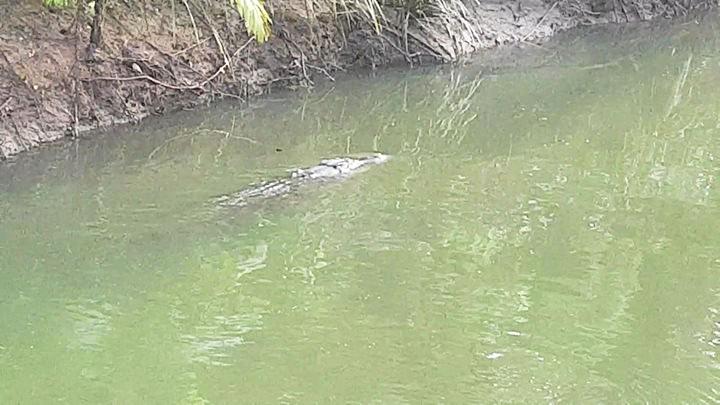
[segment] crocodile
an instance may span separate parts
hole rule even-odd
[[[384,163],[390,159],[389,155],[378,153],[374,153],[357,157],[341,157],[321,160],[319,164],[311,167],[294,169],[289,171],[289,175],[283,178],[252,184],[245,188],[236,192],[219,196],[213,199],[217,205],[227,207],[241,207],[247,205],[252,201],[282,196],[293,192],[302,186],[314,183],[322,183],[345,180],[353,175],[366,170],[372,166]]]

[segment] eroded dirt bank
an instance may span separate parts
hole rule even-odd
[[[477,50],[518,41],[536,41],[577,25],[643,20],[680,16],[696,9],[707,9],[717,6],[717,0],[530,0],[465,2],[445,0],[434,0],[420,13],[410,13],[403,8],[383,7],[384,25],[378,33],[358,11],[340,12],[334,4],[315,0],[287,0],[266,2],[274,24],[271,40],[261,45],[250,39],[236,11],[223,1],[175,0],[171,8],[165,0],[128,1],[108,0],[103,12],[102,41],[98,49],[89,49],[90,17],[76,10],[49,11],[36,0],[29,0],[0,5],[0,159],[67,136],[76,136],[88,129],[136,121],[148,115],[190,107],[221,97],[244,99],[278,88],[309,86],[316,80],[331,80],[335,71],[394,63],[416,64],[454,61]]]

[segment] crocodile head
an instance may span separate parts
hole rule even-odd
[[[347,176],[366,170],[369,166],[385,163],[391,156],[380,153],[373,153],[373,154],[356,157],[344,157],[321,160],[320,165],[336,173],[332,176]]]
[[[356,157],[344,157],[321,160],[319,165],[307,169],[303,169],[293,172],[293,177],[306,177],[315,179],[332,178],[339,178],[346,177],[365,170],[371,166],[383,163],[389,160],[391,156],[380,153],[375,153]]]

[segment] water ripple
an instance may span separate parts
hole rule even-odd
[[[101,350],[103,346],[102,339],[112,331],[112,318],[117,312],[116,308],[108,303],[89,299],[77,302],[67,303],[66,310],[70,316],[72,326],[75,336],[68,345],[72,349],[96,351]]]
[[[195,334],[186,334],[181,337],[181,341],[188,345],[190,361],[215,366],[228,366],[235,363],[228,350],[252,343],[245,338],[249,332],[260,330],[263,324],[261,314],[246,314],[241,315],[222,316],[218,315],[213,317],[210,325],[195,326]]]

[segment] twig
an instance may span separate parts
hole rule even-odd
[[[221,40],[217,31],[214,27],[210,25],[211,30],[216,43],[217,44],[220,51],[226,64],[229,64],[229,57],[222,41]]]
[[[205,20],[206,25],[209,27],[225,63],[229,65],[230,61],[229,60],[230,58],[227,52],[226,48],[217,31],[213,24],[211,19],[207,13],[206,9],[201,5],[195,5],[200,9]],[[234,74],[233,77],[234,80]]]
[[[224,65],[219,68],[216,73],[200,84],[200,87],[203,87],[224,71],[225,68],[229,66],[230,62],[243,50],[252,43],[256,38],[252,37],[237,49],[230,58],[226,61]]]
[[[613,0],[613,13],[615,21],[613,22],[618,23],[619,23],[619,19],[617,13],[617,0]]]
[[[216,94],[218,94],[222,97],[228,97],[236,99],[241,101],[245,101],[245,99],[241,96],[236,94],[228,93],[220,91],[216,91]]]
[[[73,73],[73,94],[74,92],[73,101],[73,133],[75,138],[79,138],[79,74],[78,70],[79,56],[79,44],[81,36],[80,29],[80,25],[84,24],[83,11],[85,10],[82,9],[84,2],[78,2],[76,10],[76,14],[74,30],[75,40],[74,46],[75,50],[75,59],[71,69]]]
[[[194,67],[187,63],[176,57],[179,54],[172,54],[164,50],[153,44],[153,42],[139,37],[129,30],[119,19],[115,18],[113,14],[111,13],[106,16],[112,19],[117,25],[122,30],[126,33],[132,38],[143,42],[161,55],[171,58],[173,63],[180,63],[187,69],[197,74],[200,74]],[[151,56],[149,59],[141,59],[144,60],[150,61],[156,56]],[[200,42],[203,43],[209,39],[205,39]],[[196,44],[196,46],[200,44]]]
[[[521,40],[521,42],[525,42],[537,29],[544,21],[545,19],[554,8],[558,5],[559,1],[556,1],[543,15],[536,25],[532,28],[532,30],[525,35]]]
[[[175,0],[171,0],[171,10],[173,18],[172,19],[172,33],[173,45],[177,44],[176,43],[176,33],[177,29],[176,18],[176,11]]]
[[[303,77],[306,82],[305,84],[309,84],[309,86],[313,86],[314,84],[313,82],[308,75],[307,72],[305,60],[305,55],[301,48],[296,44],[294,42],[290,41],[299,51],[300,53],[300,66],[302,71]]]
[[[84,79],[82,81],[98,81],[102,80],[111,81],[123,81],[146,80],[160,86],[176,90],[195,90],[202,89],[210,82],[222,73],[229,64],[232,59],[249,45],[255,38],[251,38],[239,48],[235,52],[228,61],[221,66],[215,73],[202,82],[189,86],[177,86],[160,81],[148,75],[143,75],[127,77],[96,77]]]
[[[22,136],[18,126],[14,118],[11,117],[9,121],[15,130],[16,137],[16,141],[26,150],[29,150],[31,147],[30,143]]]
[[[271,84],[282,81],[290,81],[295,80],[298,78],[295,76],[284,76],[280,77],[277,77],[270,80],[263,84]],[[246,99],[247,97],[247,90],[246,92]]]
[[[294,42],[291,37],[287,32],[282,32],[282,36],[284,44],[290,56],[297,60],[290,49],[291,44],[300,54],[299,61],[303,76],[306,85],[313,86],[314,84],[308,76],[305,61],[305,55],[301,47]],[[275,81],[276,80],[271,80],[271,83]]]
[[[386,40],[388,44],[396,50],[402,55],[403,55],[410,66],[412,67],[412,58],[419,55],[420,53],[416,53],[410,54],[405,50],[402,49],[389,38],[381,32],[381,37]],[[407,31],[405,31],[405,40],[407,40]],[[407,42],[406,45],[406,50],[407,48]]]
[[[627,12],[624,4],[622,0],[620,2],[620,6],[623,13],[625,17],[626,21],[626,22],[630,22],[630,19]]]
[[[74,124],[73,128],[74,134],[74,138],[78,138],[79,136],[79,113],[78,100],[77,102],[78,97],[76,96],[74,104]],[[76,92],[76,95],[78,91],[76,86],[75,94]]]
[[[337,70],[342,72],[346,72],[346,69],[336,64],[331,61],[325,61],[326,66],[330,66]]]
[[[149,30],[149,24],[147,16],[147,0],[143,0],[142,3],[141,8],[142,6],[142,12],[143,18],[145,25],[145,31],[148,32]]]
[[[413,65],[412,59],[408,58],[408,56],[410,52],[409,51],[408,33],[409,23],[410,11],[407,11],[405,18],[403,30],[403,37],[405,52],[404,52],[407,59],[412,69]]]
[[[315,66],[311,64],[307,64],[308,67],[312,69],[314,69],[324,74],[330,81],[334,82],[335,80],[335,78],[331,75],[329,73],[326,69],[316,66]]]
[[[229,18],[228,9],[230,2],[228,1],[224,1],[226,2],[222,2],[223,6],[223,10],[225,27],[226,30],[232,38],[233,39],[237,39],[235,32],[232,28]]]
[[[168,88],[178,90],[189,90],[198,89],[200,85],[186,86],[176,86],[162,82],[150,76],[146,75],[138,75],[140,76],[122,77],[95,77],[84,79],[82,81],[116,81],[120,82],[123,81],[146,80],[151,82],[157,85]]]
[[[189,46],[186,48],[171,54],[169,56],[176,57],[208,41],[211,38],[205,38],[201,40],[201,41]]]
[[[410,31],[407,31],[407,35],[429,51],[433,57],[440,59],[444,59],[442,55],[431,45],[424,39]],[[389,26],[383,28],[394,35],[398,38],[403,38],[403,35],[396,30]]]
[[[194,17],[188,3],[187,4],[187,0],[182,0],[182,1],[188,12],[191,23],[193,27],[195,37],[197,42],[199,43],[200,41],[198,30],[195,21]]]
[[[2,110],[12,101],[12,97],[8,97],[8,99],[0,105],[0,111]]]

